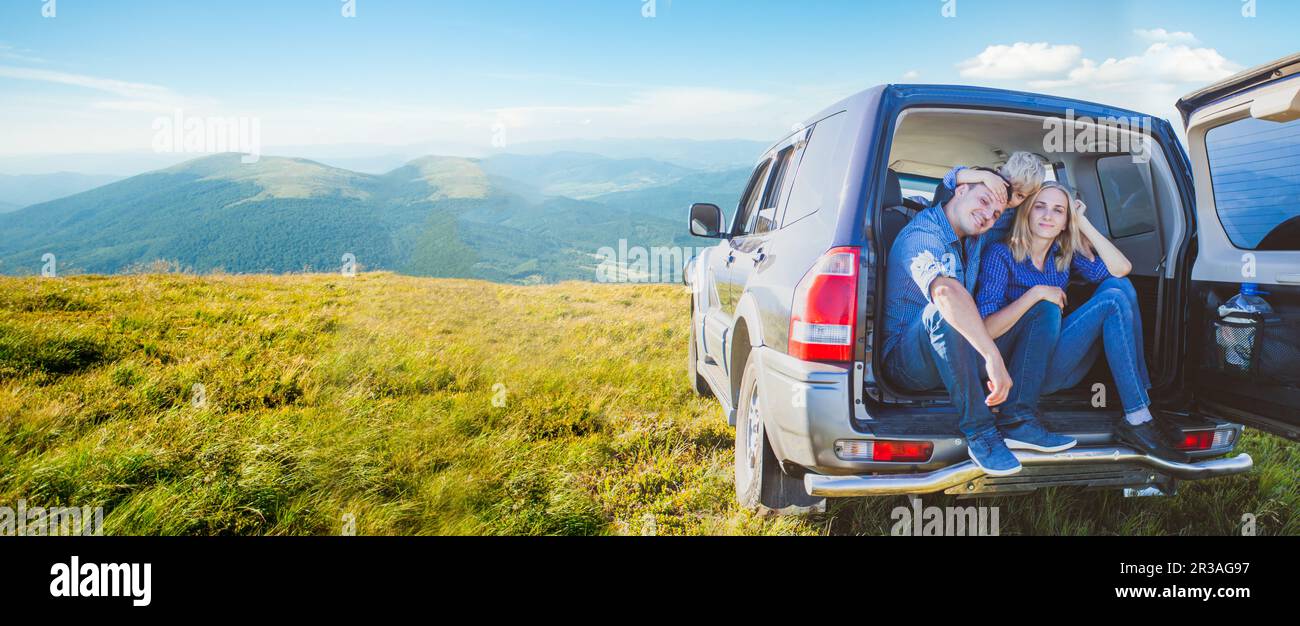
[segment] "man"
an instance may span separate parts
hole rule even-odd
[[[1056,307],[1037,307],[1024,316],[1031,322],[1041,317],[1043,323],[1025,323],[1022,334],[1006,342],[1013,369],[1009,373],[1001,351],[986,329],[974,299],[985,235],[1003,214],[1010,186],[1004,179],[998,192],[983,182],[958,184],[950,200],[921,211],[900,233],[889,254],[886,293],[885,339],[883,349],[883,374],[904,389],[917,392],[945,388],[960,415],[959,428],[967,439],[969,457],[989,475],[997,476],[1013,475],[1023,469],[1008,444],[1017,448],[1056,451],[1070,448],[1075,440],[1048,432],[1016,395],[1013,381],[1020,365],[1042,361],[1058,340],[1061,315]],[[982,385],[984,372],[988,377],[989,394],[985,396]],[[1006,404],[996,419],[990,407]]]

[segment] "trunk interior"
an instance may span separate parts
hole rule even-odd
[[[1138,294],[1144,331],[1143,342],[1153,385],[1150,397],[1162,414],[1200,427],[1207,422],[1192,412],[1177,375],[1179,368],[1168,358],[1177,351],[1168,349],[1160,339],[1180,336],[1181,317],[1161,302],[1172,298],[1174,255],[1181,254],[1188,221],[1175,178],[1163,151],[1154,148],[1149,163],[1137,163],[1129,152],[1119,150],[1137,143],[1133,138],[1095,151],[1044,154],[1044,121],[1038,116],[963,109],[913,109],[904,112],[897,122],[888,168],[902,180],[903,195],[924,204],[943,175],[956,165],[998,167],[1014,151],[1036,152],[1049,164],[1048,179],[1065,181],[1077,190],[1089,208],[1085,216],[1113,241],[1133,263],[1132,282]],[[957,417],[945,392],[909,393],[889,384],[868,357],[864,396],[872,421],[859,424],[877,434],[957,433]],[[1105,357],[1101,357],[1077,387],[1042,398],[1043,418],[1055,430],[1104,444],[1122,413]],[[872,320],[883,320],[884,280],[876,280],[871,294]],[[1072,309],[1090,297],[1096,286],[1073,282],[1067,292]],[[1106,384],[1109,408],[1094,408],[1094,383]],[[879,354],[884,339],[876,323],[867,338],[873,355]],[[886,252],[875,255],[874,276],[885,276]],[[1119,135],[1112,131],[1108,136],[1113,144]],[[879,230],[873,240],[883,241]],[[878,215],[890,207],[878,207]]]

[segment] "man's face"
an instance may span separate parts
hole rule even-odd
[[[982,234],[992,228],[1005,209],[987,187],[981,184],[963,185],[954,196],[952,213],[957,222],[954,225],[962,236],[976,236]]]

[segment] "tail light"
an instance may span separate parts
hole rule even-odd
[[[796,287],[792,308],[788,346],[790,355],[801,360],[812,361],[845,362],[852,360],[854,332],[856,326],[859,249],[854,247],[832,248],[818,260]]]
[[[1216,430],[1209,430],[1191,431],[1183,433],[1180,441],[1175,447],[1180,450],[1187,451],[1202,451],[1232,445],[1234,431],[1230,429],[1218,429]]]
[[[926,441],[857,440],[838,440],[835,445],[835,450],[838,457],[844,460],[857,461],[924,463],[931,459],[934,443]]]

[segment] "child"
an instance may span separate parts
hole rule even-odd
[[[932,203],[941,204],[949,198],[958,185],[981,183],[994,190],[1007,209],[987,235],[989,242],[1004,241],[1014,222],[1015,210],[1028,197],[1037,193],[1046,178],[1046,168],[1041,158],[1031,152],[1014,152],[1007,162],[994,171],[989,169],[958,166],[946,175]],[[1008,198],[1002,191],[1009,182],[1013,190]]]

